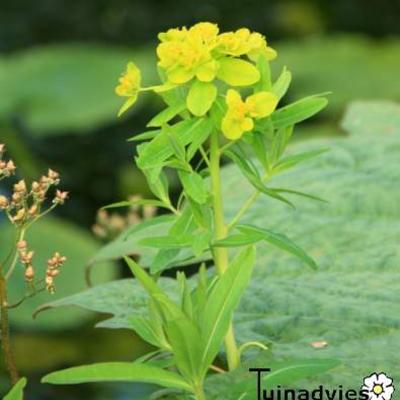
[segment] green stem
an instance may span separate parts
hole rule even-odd
[[[9,323],[8,312],[7,284],[7,282],[4,276],[2,270],[0,273],[0,310],[1,314],[0,318],[1,332],[1,343],[4,361],[7,369],[9,373],[12,385],[14,385],[19,381],[19,377],[11,346]]]
[[[206,400],[205,394],[202,386],[200,386],[196,388],[195,393],[196,400]]]
[[[251,195],[250,195],[243,205],[227,226],[227,232],[228,232],[233,229],[240,220],[242,217],[250,208],[258,198],[260,196],[261,192],[257,190]],[[266,173],[262,179],[262,180],[264,184],[268,182],[271,177],[269,173]]]
[[[215,234],[215,239],[217,240],[224,239],[227,234],[227,226],[225,225],[223,211],[223,203],[221,186],[220,165],[220,159],[221,153],[219,147],[218,132],[213,132],[211,136],[210,151],[210,170],[212,190],[214,216]],[[239,364],[239,354],[236,342],[232,322],[225,338],[225,345],[227,356],[229,370],[235,369]],[[219,275],[222,275],[227,269],[229,265],[228,249],[220,247],[214,249],[214,258],[216,269]]]
[[[8,280],[11,276],[14,270],[17,263],[19,254],[17,248],[17,244],[24,239],[25,234],[26,230],[25,228],[22,228],[18,234],[15,246],[14,255],[8,271],[7,272],[5,276],[5,279]]]

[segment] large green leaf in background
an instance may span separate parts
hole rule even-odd
[[[291,172],[287,172],[274,182],[274,186],[291,188],[311,192],[329,200],[330,204],[294,199],[299,209],[293,210],[272,199],[261,197],[243,222],[250,223],[287,234],[317,260],[321,268],[316,272],[304,267],[298,260],[265,244],[260,244],[253,280],[236,314],[236,328],[239,341],[257,340],[269,343],[272,348],[273,363],[286,359],[334,358],[342,361],[342,366],[302,385],[317,385],[322,384],[359,388],[363,377],[375,371],[384,371],[396,381],[400,379],[398,350],[400,341],[400,174],[400,106],[389,102],[354,103],[347,112],[343,125],[350,137],[302,142],[290,150],[294,152],[330,147],[331,151]],[[54,306],[72,304],[116,315],[115,319],[102,324],[114,327],[129,326],[129,315],[138,307],[136,283],[128,280],[108,284],[54,303]],[[253,190],[240,176],[233,165],[224,169],[225,195],[227,199],[227,215],[232,216],[239,206]],[[238,399],[231,383],[246,378],[240,370],[235,374],[213,377],[209,383],[209,393],[216,397]],[[271,354],[267,350],[255,363],[267,366],[271,363]],[[327,347],[318,349],[310,344],[316,341],[327,341]]]
[[[44,278],[47,264],[47,259],[51,257],[54,252],[58,251],[67,257],[67,261],[55,281],[56,287],[56,293],[52,295],[46,292],[40,294],[33,298],[29,299],[18,308],[10,310],[10,319],[14,326],[23,327],[58,330],[77,325],[87,320],[88,314],[81,310],[65,310],[60,317],[57,313],[42,315],[37,322],[32,317],[34,310],[42,303],[61,298],[81,290],[85,289],[85,265],[90,256],[98,250],[98,245],[91,236],[80,228],[62,220],[50,218],[37,223],[28,231],[27,238],[29,248],[35,251],[33,262],[37,278]],[[17,302],[25,293],[24,271],[22,265],[18,265],[11,279],[9,290],[10,304]],[[115,277],[116,268],[110,263],[101,263],[93,275],[95,283],[103,283]],[[13,239],[13,230],[4,224],[1,226],[0,243],[0,259],[4,258]]]
[[[293,78],[289,93],[289,98],[298,99],[310,93],[324,92],[328,89],[333,92],[329,99],[329,106],[322,115],[331,115],[339,117],[349,102],[362,99],[381,98],[400,101],[400,81],[397,77],[400,60],[400,41],[396,39],[381,41],[369,39],[365,37],[353,35],[338,35],[326,37],[310,37],[302,40],[288,41],[273,43],[273,47],[278,49],[278,58],[272,64],[276,78],[285,64],[293,74]]]
[[[35,48],[0,58],[0,121],[14,116],[21,118],[32,134],[42,136],[55,134],[73,130],[80,134],[115,120],[117,112],[124,100],[113,94],[118,78],[124,70],[128,61],[133,59],[144,72],[143,80],[145,84],[153,84],[155,77],[155,70],[153,61],[146,51],[107,46],[80,44],[71,44],[67,45],[56,45]]]

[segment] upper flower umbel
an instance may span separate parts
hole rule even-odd
[[[247,55],[251,60],[256,61],[259,55],[264,54],[268,61],[275,59],[277,55],[276,51],[267,45],[265,37],[259,33],[255,32],[251,33],[247,28],[241,28],[234,32],[221,33],[218,38],[218,50],[220,53],[237,57]]]
[[[200,23],[195,25],[188,30],[185,27],[181,29],[171,29],[165,33],[160,33],[159,38],[161,41],[157,48],[157,54],[159,58],[159,66],[165,70],[167,75],[168,80],[175,84],[183,84],[189,81],[195,77],[201,81],[210,82],[215,78],[218,67],[218,63],[212,56],[211,52],[216,45],[217,36],[219,31],[217,25],[210,23]]]

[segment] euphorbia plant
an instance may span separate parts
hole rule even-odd
[[[125,258],[133,273],[149,294],[148,315],[132,318],[132,324],[137,333],[156,348],[156,352],[134,363],[107,363],[75,368],[50,374],[43,381],[54,383],[78,383],[88,381],[115,380],[145,381],[193,393],[197,399],[205,398],[203,387],[209,369],[222,370],[213,364],[224,343],[228,370],[233,370],[240,364],[242,351],[250,345],[265,346],[256,342],[237,344],[232,323],[232,315],[251,277],[255,257],[254,246],[258,241],[265,241],[295,255],[313,268],[316,264],[302,249],[285,236],[265,228],[241,223],[242,219],[260,194],[293,205],[285,196],[289,193],[319,200],[314,196],[289,189],[272,187],[269,183],[275,175],[321,153],[314,151],[284,157],[284,152],[293,132],[294,125],[320,111],[328,102],[317,94],[281,108],[277,108],[291,81],[291,74],[285,68],[276,81],[271,82],[270,63],[277,55],[262,35],[243,28],[234,32],[220,33],[216,24],[200,23],[190,28],[172,29],[159,35],[160,43],[157,48],[160,84],[143,88],[140,69],[130,62],[116,89],[118,95],[127,97],[120,114],[130,108],[142,92],[151,91],[159,95],[166,104],[166,108],[149,121],[148,127],[154,128],[133,138],[145,142],[138,146],[137,165],[143,171],[156,200],[138,200],[138,204],[150,204],[167,209],[172,213],[170,229],[166,235],[144,238],[141,245],[159,249],[150,265],[142,265],[132,259]],[[222,195],[221,162],[223,156],[233,161],[254,188],[232,219],[226,221],[223,204],[228,200]],[[212,275],[202,265],[197,278],[188,280],[182,272],[178,274],[179,295],[173,298],[156,282],[164,269],[202,261],[211,258],[216,268]],[[182,193],[175,203],[170,198],[167,170],[174,170],[182,185]]]

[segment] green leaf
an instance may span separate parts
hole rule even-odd
[[[3,400],[23,400],[23,390],[25,387],[27,383],[27,379],[25,378],[21,378],[13,387],[8,394],[3,397]]]
[[[171,344],[175,362],[177,367],[183,376],[190,382],[195,382],[201,380],[201,359],[202,353],[200,332],[195,324],[187,318],[181,318],[168,321],[166,331]]]
[[[260,79],[255,86],[254,90],[255,92],[264,91],[270,91],[271,89],[271,73],[269,61],[267,59],[265,55],[260,55],[257,60],[257,69],[259,70],[260,74]]]
[[[208,138],[210,136],[211,132],[210,130],[204,130],[194,137],[188,148],[187,153],[187,160],[190,161],[196,153]]]
[[[288,144],[291,137],[292,137],[294,126],[288,126],[282,129],[278,129],[273,138],[270,149],[268,153],[268,161],[272,167],[280,158],[284,152]]]
[[[153,57],[149,51],[116,46],[76,43],[63,44],[59,43],[27,49],[3,55],[0,60],[1,65],[0,90],[2,97],[0,103],[0,111],[1,119],[8,120],[17,113],[27,130],[29,137],[52,137],[70,132],[77,134],[87,134],[116,121],[116,114],[123,100],[113,92],[118,78],[125,68],[127,60],[134,59],[143,73],[143,81],[154,81],[156,75],[152,67]],[[133,113],[142,112],[147,96],[139,96],[138,102],[132,110]]]
[[[309,118],[317,113],[327,106],[328,102],[327,98],[322,98],[310,96],[276,110],[271,117],[275,128],[279,129],[294,125]]]
[[[302,249],[289,239],[289,238],[282,234],[278,233],[262,228],[250,225],[238,225],[237,228],[239,231],[245,234],[259,234],[263,236],[263,239],[277,247],[292,254],[300,259],[312,268],[317,270],[317,265],[313,259]]]
[[[147,127],[160,127],[171,120],[180,113],[186,108],[186,106],[184,102],[179,102],[179,103],[169,106],[151,119],[147,125]]]
[[[293,194],[299,196],[300,196],[314,200],[323,202],[328,203],[328,201],[318,196],[312,194],[306,193],[299,191],[290,189],[278,188],[269,188],[272,190],[278,193],[284,193]]]
[[[236,234],[230,235],[224,239],[219,240],[213,243],[213,247],[236,247],[248,245],[256,243],[262,240],[263,240],[263,236],[257,233],[251,234],[247,233],[245,234]]]
[[[329,149],[324,148],[326,149],[322,149],[312,150],[289,156],[282,159],[274,166],[274,171],[278,173],[293,167],[302,162],[305,161],[309,160],[322,154],[328,151]]]
[[[156,248],[163,249],[177,249],[185,247],[188,247],[192,245],[193,237],[188,235],[181,235],[179,236],[156,236],[142,239],[139,241],[139,245]]]
[[[254,84],[260,80],[260,73],[254,65],[247,61],[241,59],[226,57],[219,60],[220,66],[218,70],[217,77],[229,85],[236,86],[248,86]]]
[[[130,320],[131,324],[131,328],[145,341],[154,346],[166,350],[171,350],[169,343],[168,343],[161,326],[161,323],[157,324],[158,321],[139,315],[134,315]]]
[[[159,200],[151,199],[135,199],[137,200],[122,201],[110,204],[106,206],[102,207],[102,209],[109,209],[127,207],[131,207],[137,205],[141,205],[145,206],[147,205],[164,208],[170,209],[170,206],[166,204]]]
[[[273,85],[272,87],[272,91],[278,98],[279,99],[283,98],[287,91],[290,85],[292,78],[291,72],[286,69],[286,67],[284,67],[282,72],[281,74],[277,80]]]
[[[135,134],[135,135],[128,139],[128,142],[135,141],[145,141],[150,140],[157,136],[162,131],[159,129],[156,130],[146,131],[142,133]]]
[[[188,172],[180,170],[178,171],[179,177],[181,181],[185,192],[191,199],[200,204],[204,204],[207,200],[208,196],[207,188],[203,179],[197,172],[191,171],[193,172]]]
[[[240,252],[235,258],[228,269],[219,279],[210,293],[205,306],[200,326],[204,351],[202,361],[202,366],[205,372],[218,353],[229,326],[231,320],[231,316],[236,307],[250,280],[253,268],[254,260],[254,248],[248,247]]]
[[[176,373],[145,364],[122,362],[107,362],[71,368],[51,373],[45,376],[42,380],[43,383],[47,383],[60,385],[73,384],[77,384],[93,382],[142,382],[156,384],[165,387],[191,391],[190,385],[181,377]]]
[[[127,98],[119,110],[117,116],[119,117],[123,114],[136,103],[138,96],[137,92],[135,95],[128,98]]]
[[[234,151],[230,150],[224,153],[236,163],[244,175],[248,180],[254,188],[256,188],[259,192],[264,194],[275,199],[285,203],[291,207],[295,208],[293,204],[288,200],[272,189],[266,187],[256,168],[249,159],[247,162],[244,156]]]
[[[192,114],[196,116],[200,117],[204,115],[209,111],[213,104],[216,98],[217,94],[217,88],[213,83],[209,82],[202,82],[196,79],[191,86],[187,97],[186,102],[187,107]]]
[[[171,127],[167,125],[163,125],[162,132],[163,135],[164,133],[167,137],[170,145],[172,149],[175,156],[181,163],[186,164],[186,156],[185,147],[179,140],[176,133]],[[190,166],[186,167],[190,169]]]
[[[145,144],[145,147],[142,147],[137,158],[137,165],[142,169],[146,169],[162,165],[164,161],[173,155],[173,150],[169,144],[168,138],[164,135],[158,135],[150,142]],[[182,146],[185,146],[192,142],[193,138],[197,135],[202,133],[205,131],[211,131],[212,127],[212,124],[210,120],[206,118],[195,118],[179,122],[170,128],[176,133],[176,136]]]

